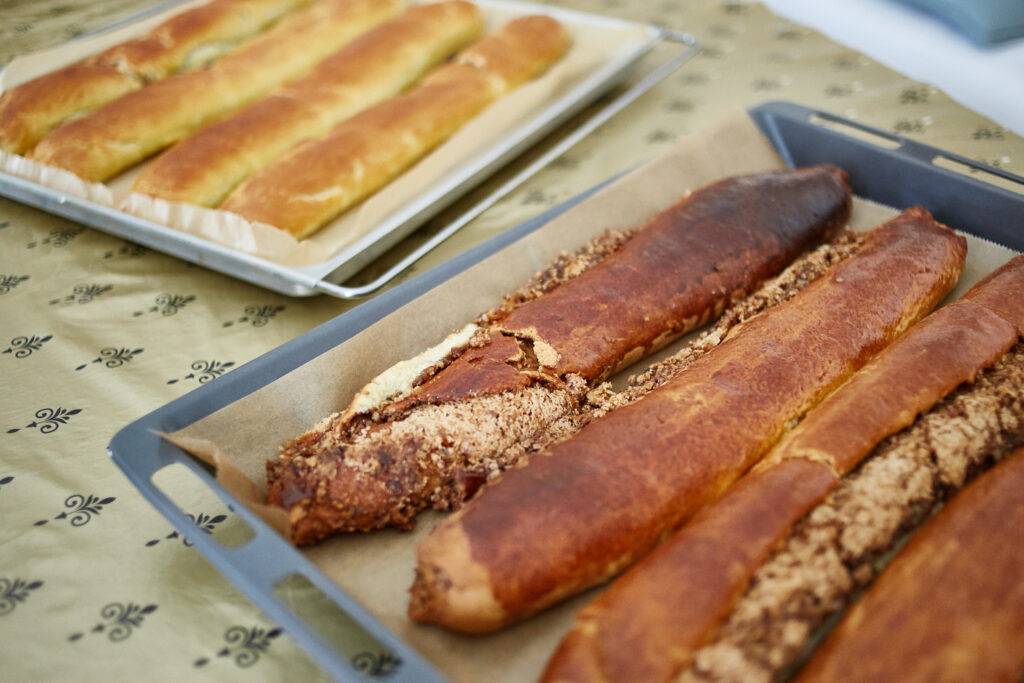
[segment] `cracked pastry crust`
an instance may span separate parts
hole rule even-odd
[[[934,312],[886,349],[803,419],[754,470],[738,481],[718,502],[703,511],[578,615],[576,624],[549,664],[545,681],[565,681],[583,678],[582,672],[591,671],[591,679],[668,681],[694,664],[694,653],[709,641],[759,567],[786,538],[795,523],[840,485],[838,479],[858,465],[882,440],[900,431],[961,384],[973,382],[982,369],[993,365],[1017,343],[1019,331],[1024,331],[1024,307],[1015,312],[1005,303],[1024,301],[1024,256],[1005,265],[959,300]],[[887,509],[893,501],[885,487],[861,509],[846,516],[858,520],[843,532],[858,535],[857,525],[865,521],[870,527],[878,516],[868,512]],[[758,680],[758,674],[747,669],[735,674],[737,680]],[[798,639],[797,629],[781,626],[775,634]],[[764,602],[744,609],[750,619],[756,619]],[[734,675],[719,668],[709,674],[711,681]],[[792,576],[780,573],[777,588]]]
[[[54,128],[148,83],[174,74],[202,68],[245,40],[257,35],[289,12],[309,4],[313,0],[214,0],[176,15],[140,37],[116,45],[84,59],[16,86],[0,97],[0,150],[22,155],[30,150]]]
[[[563,258],[477,321],[480,328],[465,347],[457,348],[414,379],[413,386],[371,409],[340,412],[281,448],[281,458],[267,462],[269,501],[289,510],[293,542],[311,543],[335,532],[410,525],[417,511],[429,506],[444,509],[456,506],[488,479],[517,463],[534,436],[588,405],[588,391],[623,362],[623,355],[636,348],[649,352],[722,310],[732,299],[776,273],[803,250],[846,224],[850,197],[841,171],[829,166],[728,179],[699,190],[630,235],[606,234],[575,258]],[[557,333],[562,322],[548,323],[546,300],[558,294],[572,327],[592,333],[567,341]],[[602,291],[614,309],[622,298],[634,302],[630,315],[592,315]],[[530,334],[508,321],[530,320]],[[550,359],[538,350],[538,340],[548,344]],[[529,310],[540,305],[544,314],[530,319]],[[767,195],[774,201],[757,201]]]
[[[619,573],[642,556],[759,460],[785,429],[935,305],[957,281],[964,262],[965,242],[918,207],[871,231],[856,254],[804,288],[799,294],[734,328],[723,343],[690,364],[688,368],[643,397],[589,423],[574,436],[531,458],[528,466],[510,470],[459,511],[442,522],[417,547],[417,573],[408,610],[411,618],[467,632],[497,629]],[[448,548],[468,546],[475,571],[469,572]],[[456,586],[451,579],[455,576],[483,577],[483,583]]]

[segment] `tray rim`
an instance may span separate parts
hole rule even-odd
[[[573,198],[412,279],[262,355],[227,374],[175,400],[122,428],[108,445],[108,454],[148,501],[183,534],[195,529],[190,520],[152,484],[151,474],[173,463],[185,464],[256,533],[253,539],[240,549],[226,549],[211,538],[193,534],[196,548],[288,632],[327,672],[341,680],[356,680],[335,651],[272,601],[275,597],[262,591],[273,572],[266,568],[256,576],[246,576],[234,566],[241,556],[234,553],[239,550],[257,554],[261,544],[268,544],[276,554],[272,562],[290,561],[289,572],[302,574],[359,622],[368,632],[411,664],[412,680],[444,680],[423,658],[396,637],[346,593],[232,495],[186,452],[159,438],[156,432],[178,430],[253,392],[312,359],[490,255],[527,235],[619,177],[615,176]],[[854,123],[831,114],[789,102],[766,102],[748,111],[789,165],[793,165],[786,139],[770,129],[781,121],[807,126],[810,114],[823,114],[844,122]],[[1024,196],[936,166],[937,171],[958,182],[967,182],[971,191],[993,191],[1024,208]],[[887,150],[847,137],[853,146],[868,146],[900,161],[919,163],[922,150],[947,153],[909,141],[910,147]],[[1009,247],[1024,252],[1024,225],[1020,225],[1020,242]],[[822,127],[823,135],[830,137],[843,135]],[[854,125],[871,131],[882,132],[862,124]],[[971,162],[985,171],[991,168]],[[1024,179],[1009,175],[1023,184]]]

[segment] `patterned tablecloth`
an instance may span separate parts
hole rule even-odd
[[[0,658],[2,680],[175,680],[208,677],[218,680],[309,680],[324,676],[300,649],[210,565],[143,500],[106,456],[106,443],[120,427],[355,305],[326,297],[289,299],[7,200],[0,201]],[[585,189],[612,174],[660,153],[678,136],[700,129],[728,109],[780,98],[828,110],[1024,175],[1024,140],[960,106],[931,86],[910,80],[806,28],[774,16],[760,5],[702,0],[560,0],[566,6],[670,26],[694,33],[704,46],[700,55],[403,275],[408,278]],[[145,0],[8,0],[0,10],[0,65],[17,54],[64,41],[140,10]],[[182,503],[196,521],[196,533],[214,533],[230,524],[231,512],[209,491],[194,491]],[[396,251],[410,248],[473,200],[469,197],[402,244]],[[644,59],[640,73],[655,66],[677,48],[665,45]],[[511,169],[481,190],[495,186]]]

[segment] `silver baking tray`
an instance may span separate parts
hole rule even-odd
[[[336,347],[492,255],[522,239],[600,189],[600,185],[465,252],[351,310],[126,426],[114,437],[107,449],[112,459],[145,498],[213,564],[300,645],[320,667],[337,680],[357,681],[368,675],[398,682],[444,681],[426,657],[382,624],[374,615],[220,484],[203,464],[158,435],[183,429],[258,391]],[[1024,178],[852,121],[787,102],[771,102],[749,111],[751,117],[790,167],[834,162],[849,172],[855,195],[895,208],[926,204],[939,221],[1018,252],[1024,251]],[[194,522],[166,491],[153,482],[164,468],[184,466],[230,508],[252,534],[243,544],[227,544],[209,534],[199,533]],[[360,644],[355,652],[325,630],[324,624],[309,619],[277,589],[296,575],[308,583],[321,609],[332,604],[341,611],[335,622],[355,625],[376,644],[368,651]],[[938,165],[936,159],[962,164],[966,174]],[[877,140],[893,144],[879,147]]]
[[[386,217],[364,236],[321,263],[305,266],[286,266],[221,245],[0,171],[0,195],[292,297],[325,293],[344,298],[362,297],[378,290],[400,272],[662,79],[697,52],[696,42],[690,35],[653,26],[578,11],[509,0],[475,0],[483,9],[516,14],[543,13],[555,17],[576,32],[599,29],[635,37],[580,78],[570,90],[466,162],[442,176],[414,200]],[[339,285],[472,188],[623,80],[638,60],[661,41],[676,41],[682,48],[657,69],[624,92],[495,191],[460,216],[372,283],[353,288]]]

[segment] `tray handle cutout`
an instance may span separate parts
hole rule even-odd
[[[444,678],[419,654],[390,631],[304,556],[295,554],[292,546],[253,512],[215,480],[210,467],[159,436],[152,423],[147,427],[131,425],[115,435],[108,448],[109,455],[144,497],[175,527],[176,532],[154,540],[161,543],[185,539],[257,605],[283,632],[293,637],[316,663],[335,680],[349,682],[375,680],[374,672],[386,670],[389,683],[444,683]],[[227,508],[224,532],[196,530],[198,516],[184,512],[198,500],[209,509],[208,497],[198,498],[195,492],[211,489]],[[312,604],[318,606],[316,624],[310,624]],[[338,625],[344,623],[348,638],[339,638]],[[217,517],[221,510],[210,510],[208,516]],[[364,648],[348,656],[353,646]],[[331,613],[332,619],[323,620],[324,613]],[[339,619],[335,625],[324,625]]]
[[[853,138],[867,142],[886,149],[898,149],[902,143],[900,138],[858,124],[854,122],[840,119],[817,112],[812,112],[808,118],[811,123]]]
[[[194,527],[190,530],[177,529],[162,539],[152,539],[145,544],[150,547],[158,542],[179,539],[187,546],[193,546],[195,537],[205,534],[225,548],[236,548],[244,545],[255,537],[255,531],[234,513],[234,505],[210,506],[207,501],[206,486],[191,468],[180,462],[175,462],[160,468],[150,478],[154,486],[167,497],[172,504],[193,523]]]
[[[794,167],[833,162],[847,171],[854,194],[897,209],[920,205],[927,207],[939,222],[1018,251],[1024,251],[1024,179],[1001,168],[995,167],[827,112],[786,101],[768,101],[749,110],[750,115],[788,166]]]
[[[911,156],[929,161],[938,168],[946,169],[1015,193],[1024,194],[1024,178],[1008,173],[997,167],[953,154],[936,150],[929,146],[853,121],[822,112],[809,110],[807,120],[811,123],[842,135],[866,142],[888,150],[899,150]]]
[[[942,154],[933,158],[932,162],[935,166],[961,174],[1019,194],[1024,195],[1024,178],[998,173],[992,168],[973,163],[948,155]]]

